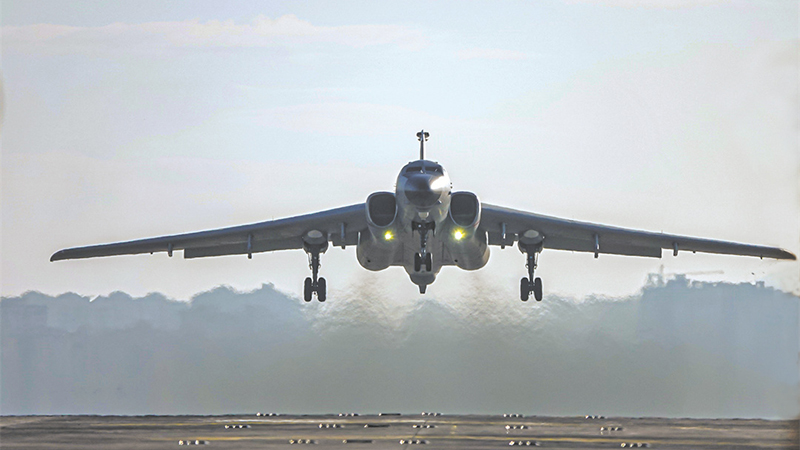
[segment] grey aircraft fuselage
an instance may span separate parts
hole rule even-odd
[[[394,220],[389,223],[380,221],[368,210],[368,222],[372,231],[368,239],[360,241],[357,250],[357,259],[364,268],[375,271],[384,269],[391,265],[402,265],[414,284],[422,286],[431,284],[446,261],[469,270],[479,269],[489,261],[489,250],[484,239],[473,240],[469,235],[471,223],[457,223],[449,214],[451,210],[452,184],[448,174],[439,163],[422,159],[405,165],[397,178],[394,198],[396,203]],[[430,270],[422,270],[415,266],[415,258],[423,246],[432,256]],[[463,254],[465,241],[471,241],[470,252],[460,261],[454,255]],[[378,202],[383,193],[374,193],[367,201],[368,206]],[[420,242],[424,231],[428,231],[425,245]]]

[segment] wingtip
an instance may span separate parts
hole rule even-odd
[[[50,257],[50,262],[54,262],[63,259],[60,255],[64,252],[61,250],[59,250]]]
[[[797,260],[797,258],[795,254],[787,250],[780,248],[776,248],[775,251],[776,249],[775,255],[771,258],[782,260],[789,260],[793,261]]]

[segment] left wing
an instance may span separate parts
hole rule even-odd
[[[327,235],[334,245],[355,245],[358,241],[358,233],[367,227],[366,221],[365,204],[361,203],[320,212],[276,220],[211,230],[122,242],[71,248],[60,250],[51,256],[51,261],[121,255],[161,252],[168,252],[171,257],[173,250],[183,250],[183,258],[191,258],[253,253],[279,250],[303,248],[303,235],[310,230],[318,230]]]
[[[480,227],[487,231],[489,245],[512,245],[515,241],[515,236],[530,230],[538,231],[544,238],[542,242],[543,248],[607,254],[653,257],[661,257],[662,249],[672,250],[676,255],[678,251],[684,251],[740,255],[795,260],[795,255],[780,248],[642,231],[564,219],[500,207],[483,203]],[[505,228],[505,241],[502,237]]]

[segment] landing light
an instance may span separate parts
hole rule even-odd
[[[455,230],[454,234],[454,238],[457,240],[460,240],[464,238],[466,234],[463,230]]]
[[[384,235],[385,240],[389,241],[393,239],[394,237],[391,231],[386,231]]]

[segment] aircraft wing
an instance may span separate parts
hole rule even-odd
[[[663,248],[674,252],[685,251],[764,257],[770,258],[796,260],[795,254],[779,248],[683,236],[629,229],[564,219],[506,208],[483,203],[480,227],[487,231],[489,245],[512,245],[514,241],[513,233],[519,235],[528,230],[535,230],[544,236],[542,248],[597,253],[661,258]],[[503,240],[503,224],[505,224],[505,240]]]
[[[303,247],[303,236],[307,231],[316,230],[326,233],[334,245],[355,245],[358,241],[358,233],[367,227],[366,221],[365,204],[362,203],[309,214],[263,222],[218,229],[114,243],[71,248],[60,250],[51,256],[51,261],[121,255],[161,252],[171,252],[182,249],[184,258],[191,258],[253,253],[289,249],[299,249]]]

